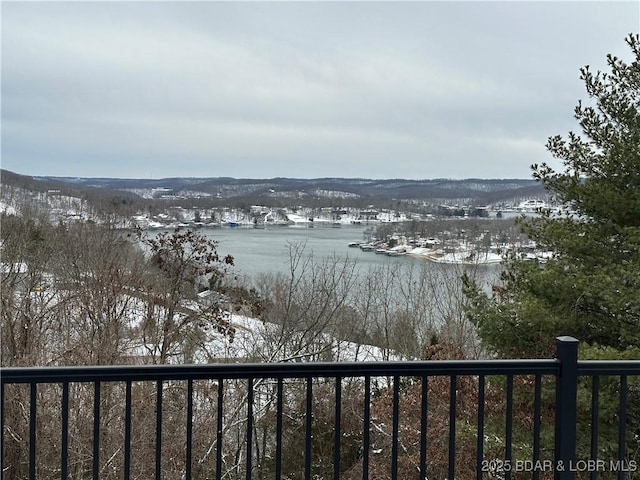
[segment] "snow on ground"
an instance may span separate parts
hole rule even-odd
[[[358,345],[354,343],[333,338],[325,334],[319,336],[303,350],[293,350],[291,345],[286,344],[289,338],[283,338],[278,325],[263,322],[257,319],[239,315],[231,315],[231,323],[237,329],[232,343],[223,335],[216,335],[206,345],[206,349],[213,358],[230,359],[242,359],[254,361],[268,361],[277,362],[302,358],[337,361],[381,361],[384,357],[382,349],[369,345]]]
[[[415,247],[406,253],[417,256],[421,258],[425,258],[436,263],[459,264],[496,264],[502,262],[503,258],[502,255],[491,252],[480,252],[473,250],[458,251],[444,254],[438,253],[432,249],[423,247]]]
[[[217,331],[210,333],[194,356],[192,363],[202,363],[238,361],[260,362],[305,361],[354,361],[363,362],[389,360],[400,360],[399,357],[387,354],[381,349],[375,346],[358,344],[335,338],[327,334],[308,334],[303,341],[299,341],[304,332],[288,332],[282,333],[279,325],[264,322],[258,319],[231,313],[229,319],[236,332],[232,340]],[[154,345],[145,345],[141,338],[131,338],[127,346],[127,355],[133,358],[143,358],[149,356],[149,349],[154,350]],[[143,309],[139,308],[129,325],[133,332],[137,331],[142,321]],[[183,356],[174,357],[175,363],[183,363]]]
[[[0,212],[5,213],[8,215],[17,215],[17,212],[15,208],[9,205],[4,202],[0,201]]]

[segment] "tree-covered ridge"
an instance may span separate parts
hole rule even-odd
[[[534,178],[565,206],[564,214],[557,216],[546,210],[537,218],[523,218],[520,222],[523,231],[543,249],[553,251],[555,256],[544,264],[529,261],[515,255],[508,260],[502,278],[501,297],[484,295],[471,284],[468,292],[474,304],[469,313],[486,344],[503,356],[548,356],[555,335],[573,335],[590,347],[605,346],[620,351],[636,348],[640,343],[640,42],[636,33],[626,38],[634,58],[629,62],[610,54],[607,58],[609,72],[592,73],[588,66],[581,69],[581,78],[585,84],[589,100],[577,104],[574,115],[583,133],[569,132],[568,137],[552,136],[546,145],[551,154],[563,162],[565,170],[558,172],[545,163],[532,166]]]

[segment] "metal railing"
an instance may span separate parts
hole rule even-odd
[[[577,361],[577,340],[570,337],[556,338],[556,358],[544,360],[432,361],[400,362],[237,364],[2,368],[1,373],[1,415],[2,479],[25,478],[187,478],[213,479],[356,478],[557,478],[639,478],[635,461],[639,446],[640,361]]]

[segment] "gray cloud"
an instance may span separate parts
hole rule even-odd
[[[584,63],[604,69],[606,53],[627,54],[623,36],[637,29],[640,18],[638,2],[425,2],[100,2],[4,3],[2,10],[2,167],[24,174],[127,177],[200,176],[267,177],[363,176],[376,178],[489,177],[530,177],[529,164],[551,160],[544,147],[547,136],[577,128],[571,117],[576,101],[586,96],[577,71]]]

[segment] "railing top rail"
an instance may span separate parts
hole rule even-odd
[[[282,363],[232,363],[185,365],[119,365],[97,366],[33,367],[9,367],[0,369],[0,378],[3,384],[10,383],[46,383],[69,382],[176,380],[232,378],[278,378],[392,376],[396,375],[405,376],[488,375],[504,375],[559,374],[559,363],[556,359],[518,360],[450,360],[391,362],[314,362]]]
[[[638,360],[586,360],[578,361],[577,367],[578,375],[584,376],[589,375],[613,375],[617,376],[622,375],[640,375],[640,359]]]

